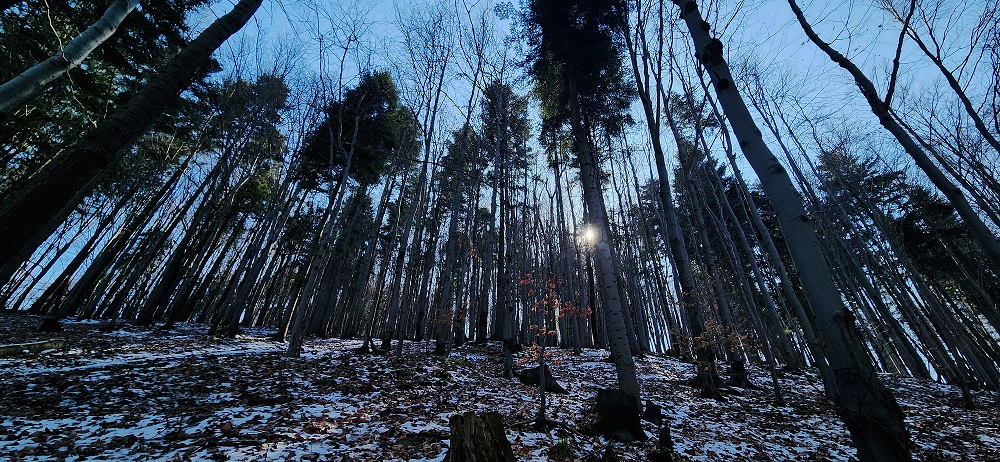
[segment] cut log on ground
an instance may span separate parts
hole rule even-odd
[[[473,410],[462,414],[455,414],[450,419],[451,440],[448,452],[444,460],[448,462],[511,462],[515,461],[512,448],[505,434],[500,414],[496,412],[487,412],[477,415]]]
[[[48,350],[58,349],[64,346],[65,341],[60,339],[61,340],[52,340],[28,343],[5,345],[0,346],[0,357],[16,355],[26,351],[30,353],[37,353]]]

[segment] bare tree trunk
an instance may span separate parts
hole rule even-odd
[[[67,289],[73,276],[91,255],[99,242],[103,240],[107,229],[129,201],[131,196],[140,188],[138,182],[123,197],[118,199],[107,215],[97,224],[95,233],[87,241],[69,264],[65,266],[60,274],[32,305],[31,311],[38,313],[49,313],[59,317],[73,313],[56,313],[56,309],[59,299],[59,295],[64,295],[63,291]],[[45,275],[43,271],[40,275]]]
[[[95,49],[112,36],[125,17],[138,6],[139,0],[116,0],[97,21],[82,33],[64,46],[61,50],[44,61],[28,69],[0,86],[0,118],[9,117],[21,106],[41,94],[50,83],[78,65]]]
[[[205,241],[212,241],[221,229],[211,224],[224,216],[233,203],[234,197],[226,197],[225,189],[229,177],[235,168],[235,164],[230,155],[224,154],[210,173],[206,188],[202,188],[203,198],[193,216],[190,228],[185,231],[182,241],[174,249],[164,266],[163,276],[151,290],[136,320],[136,325],[150,325],[163,313],[174,290],[180,282],[183,273],[197,259],[198,249]]]
[[[155,118],[178,100],[182,91],[189,86],[211,62],[211,55],[225,40],[244,26],[261,4],[261,0],[241,0],[230,12],[215,21],[193,41],[169,61],[142,90],[85,136],[72,151],[56,159],[36,174],[11,188],[11,193],[0,204],[0,233],[4,238],[0,243],[0,266],[16,258],[23,258],[33,250],[24,247],[37,240],[35,236],[48,236],[96,186],[98,182],[121,157],[128,146],[146,131]]]
[[[611,235],[605,210],[604,199],[600,185],[599,172],[587,133],[582,123],[574,80],[572,75],[569,79],[569,90],[575,146],[580,167],[580,174],[583,191],[590,217],[589,224],[596,232],[595,242],[591,243],[605,315],[604,319],[608,327],[608,341],[617,374],[620,391],[639,402],[640,391],[635,364],[631,354],[618,287],[619,281],[614,266],[614,258],[610,244]]]
[[[262,221],[266,224],[257,234],[251,243],[239,267],[243,272],[239,274],[238,282],[222,301],[223,313],[228,313],[229,317],[224,330],[224,334],[231,337],[236,335],[240,315],[248,305],[249,298],[254,287],[260,283],[260,276],[278,240],[280,231],[289,217],[289,212],[294,201],[289,176],[284,179],[277,195],[278,199],[269,211],[267,217]]]
[[[704,324],[699,313],[701,305],[698,300],[695,281],[684,237],[679,224],[671,190],[669,176],[667,172],[665,157],[660,137],[660,114],[654,109],[649,87],[649,79],[643,80],[637,57],[638,51],[631,38],[631,31],[626,28],[624,33],[628,47],[638,95],[644,111],[655,160],[657,178],[659,182],[659,199],[664,212],[664,240],[667,242],[671,258],[679,280],[681,305],[686,315],[691,336],[696,338],[704,334]],[[699,364],[698,381],[702,386],[703,395],[717,396],[714,385],[714,368],[715,356],[709,348],[695,348],[695,353]],[[658,79],[656,85],[661,86]]]
[[[375,226],[369,231],[370,248],[366,251],[352,285],[347,311],[352,312],[360,311],[363,305],[361,300],[364,294],[366,286],[374,268],[376,255],[379,251],[377,246],[379,232],[387,210],[391,192],[395,187],[396,175],[392,174],[388,184],[384,185],[377,213],[374,222]],[[367,324],[364,328],[364,342],[361,350],[369,351],[371,339],[380,308],[379,298],[376,293],[371,305],[371,312]],[[382,280],[389,265],[388,258],[383,257],[380,267],[380,275],[376,280]],[[385,244],[387,249],[391,249],[393,240]],[[387,250],[384,254],[388,257],[389,253]],[[395,235],[395,228],[390,235]]]
[[[437,323],[436,342],[434,351],[436,355],[447,355],[450,351],[450,341],[448,337],[452,330],[451,313],[456,313],[461,306],[461,298],[453,307],[452,298],[453,287],[456,281],[455,267],[458,256],[457,242],[458,236],[459,211],[464,190],[465,177],[464,179],[466,157],[469,149],[468,140],[470,129],[470,122],[474,105],[477,85],[482,67],[482,56],[480,53],[478,65],[473,76],[473,90],[470,94],[466,110],[466,116],[460,136],[460,151],[456,176],[456,183],[452,192],[453,196],[447,238],[445,264],[441,274],[443,287],[441,303]]]
[[[697,57],[710,75],[719,100],[746,157],[760,178],[762,186],[773,205],[808,300],[813,320],[821,336],[822,350],[834,373],[834,382],[825,382],[825,387],[836,403],[838,415],[843,419],[858,449],[860,461],[911,461],[909,435],[903,422],[903,414],[892,395],[883,385],[876,374],[855,326],[853,314],[847,309],[833,280],[831,271],[802,202],[787,173],[764,143],[762,136],[736,87],[724,56],[721,41],[710,36],[710,26],[703,18],[694,0],[673,0],[681,8],[681,15],[694,42]]]
[[[107,275],[116,260],[121,258],[122,253],[130,243],[136,240],[140,232],[150,221],[164,197],[174,189],[194,157],[190,155],[175,171],[171,176],[146,203],[141,210],[130,215],[96,256],[63,300],[60,309],[68,311],[77,310],[82,316],[90,316],[90,310],[79,310],[91,297],[104,295],[102,291],[107,287],[107,280],[99,283],[102,274]],[[162,233],[150,242],[154,243],[153,248],[159,248],[199,196],[193,193],[179,208]],[[210,174],[202,184],[206,186],[215,175]],[[140,268],[132,268],[134,273],[139,273]],[[144,260],[136,257],[132,260]]]
[[[882,126],[894,136],[906,152],[913,158],[917,165],[928,177],[935,186],[946,196],[962,219],[972,235],[978,240],[994,268],[1000,268],[1000,242],[972,207],[959,187],[950,181],[897,121],[888,101],[883,101],[879,96],[874,84],[854,63],[819,38],[805,18],[803,13],[794,0],[789,0],[789,4],[803,29],[809,38],[836,63],[850,73]]]
[[[790,303],[797,306],[794,310],[804,312],[775,246],[761,218],[760,214],[738,167],[728,126],[714,101],[710,96],[703,82],[703,88],[713,113],[720,122],[720,126],[725,142],[725,151],[740,193],[748,203],[744,212],[763,237],[764,246],[771,257],[780,282],[781,287]],[[793,348],[790,340],[783,327],[778,310],[764,280],[763,273],[753,255],[746,231],[741,226],[737,226],[737,234],[744,252],[749,256],[748,260],[756,283],[767,307],[767,324],[773,335],[780,343],[786,368],[799,369],[805,366],[805,358]],[[717,171],[713,171],[716,187],[720,188],[719,195],[726,214],[733,223],[740,223],[723,188],[722,180]],[[805,326],[811,330],[811,326]]]

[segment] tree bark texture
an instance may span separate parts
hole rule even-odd
[[[595,269],[598,276],[598,283],[604,310],[608,334],[608,342],[616,369],[620,390],[640,402],[640,389],[635,365],[629,344],[620,294],[618,276],[615,270],[610,240],[611,236],[598,174],[599,170],[592,147],[582,123],[575,88],[575,81],[570,77],[569,82],[573,129],[573,135],[580,167],[580,174],[585,203],[589,212],[590,224],[595,228],[596,234],[595,242],[591,243]]]
[[[903,415],[894,398],[878,378],[860,337],[851,312],[847,309],[833,280],[831,271],[802,202],[787,173],[764,143],[762,136],[736,87],[724,56],[721,41],[710,36],[711,26],[703,19],[695,1],[673,0],[681,9],[681,15],[693,40],[697,57],[710,76],[720,102],[743,152],[760,179],[763,188],[773,206],[807,297],[811,316],[820,336],[822,350],[833,372],[834,380],[825,382],[826,391],[834,398],[838,414],[845,423],[856,446],[860,461],[911,461],[909,435],[903,422]]]
[[[449,449],[444,460],[448,462],[514,462],[515,458],[510,444],[504,431],[500,414],[496,412],[488,412],[481,414],[476,414],[473,410],[460,414],[455,414],[449,419],[451,438]]]
[[[0,117],[10,116],[20,106],[41,94],[50,83],[72,69],[80,65],[87,56],[114,34],[118,27],[128,14],[138,6],[138,0],[117,0],[109,7],[101,18],[83,32],[68,43],[57,53],[16,76],[0,86]]]

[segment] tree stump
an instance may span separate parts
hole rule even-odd
[[[647,421],[656,425],[661,425],[663,420],[662,407],[652,402],[647,400],[644,412],[642,418]]]
[[[732,385],[741,388],[747,389],[760,390],[761,388],[752,383],[749,378],[745,364],[741,361],[734,361],[730,366],[729,373],[730,371],[730,378]]]
[[[502,423],[500,414],[496,412],[488,412],[478,415],[472,410],[462,414],[455,414],[450,419],[451,440],[448,452],[444,460],[448,462],[511,462],[515,461],[511,445],[506,437]]]
[[[642,407],[638,398],[626,394],[617,389],[602,389],[598,391],[596,406],[597,418],[595,425],[595,430],[611,439],[622,442],[645,441],[648,437],[643,430],[640,418]]]
[[[647,459],[651,462],[672,462],[674,447],[670,431],[669,425],[663,425],[659,432],[657,446],[647,454]]]
[[[700,363],[696,363],[698,372],[695,377],[688,381],[688,385],[694,387],[701,389],[701,397],[715,399],[721,401],[725,399],[719,389],[725,383],[719,375],[714,363],[708,364]]]
[[[523,369],[518,375],[518,379],[523,383],[529,385],[539,385],[541,379],[540,368],[538,367]],[[545,390],[553,393],[568,394],[569,392],[561,385],[557,382],[547,364],[545,367]]]

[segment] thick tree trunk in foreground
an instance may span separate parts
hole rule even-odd
[[[10,116],[20,106],[41,94],[50,83],[78,65],[92,52],[115,33],[117,28],[129,13],[137,7],[139,0],[116,0],[106,11],[102,17],[82,33],[64,46],[59,52],[32,67],[0,86],[0,117]]]
[[[806,294],[813,320],[820,335],[822,350],[833,371],[834,381],[825,383],[828,393],[835,401],[838,414],[845,423],[858,449],[859,459],[863,461],[911,461],[909,436],[903,422],[903,415],[892,395],[878,379],[854,323],[854,317],[847,309],[832,278],[832,274],[799,196],[786,172],[766,145],[741,96],[735,87],[729,68],[723,57],[722,43],[710,35],[710,25],[703,19],[695,1],[673,0],[682,9],[681,15],[693,39],[697,57],[710,75],[720,102],[747,159],[760,178],[763,189],[773,205]]]
[[[448,462],[512,462],[516,460],[509,442],[504,431],[500,414],[496,412],[488,412],[478,415],[473,410],[460,414],[455,414],[449,419],[451,438],[449,449],[444,460]]]
[[[642,404],[633,400],[627,395],[616,389],[598,389],[596,403],[597,419],[595,426],[600,433],[614,440],[628,443],[636,441],[645,441],[648,437],[642,428],[640,417],[642,410]]]
[[[0,205],[0,248],[0,265],[6,264],[16,256],[30,255],[32,249],[23,249],[37,235],[49,235],[93,189],[109,169],[163,111],[178,100],[182,92],[210,65],[212,53],[229,37],[243,27],[261,4],[261,0],[241,0],[231,11],[214,22],[182,51],[168,62],[150,82],[121,108],[105,119],[79,142],[73,151],[54,160],[41,171],[11,188],[11,193]]]

